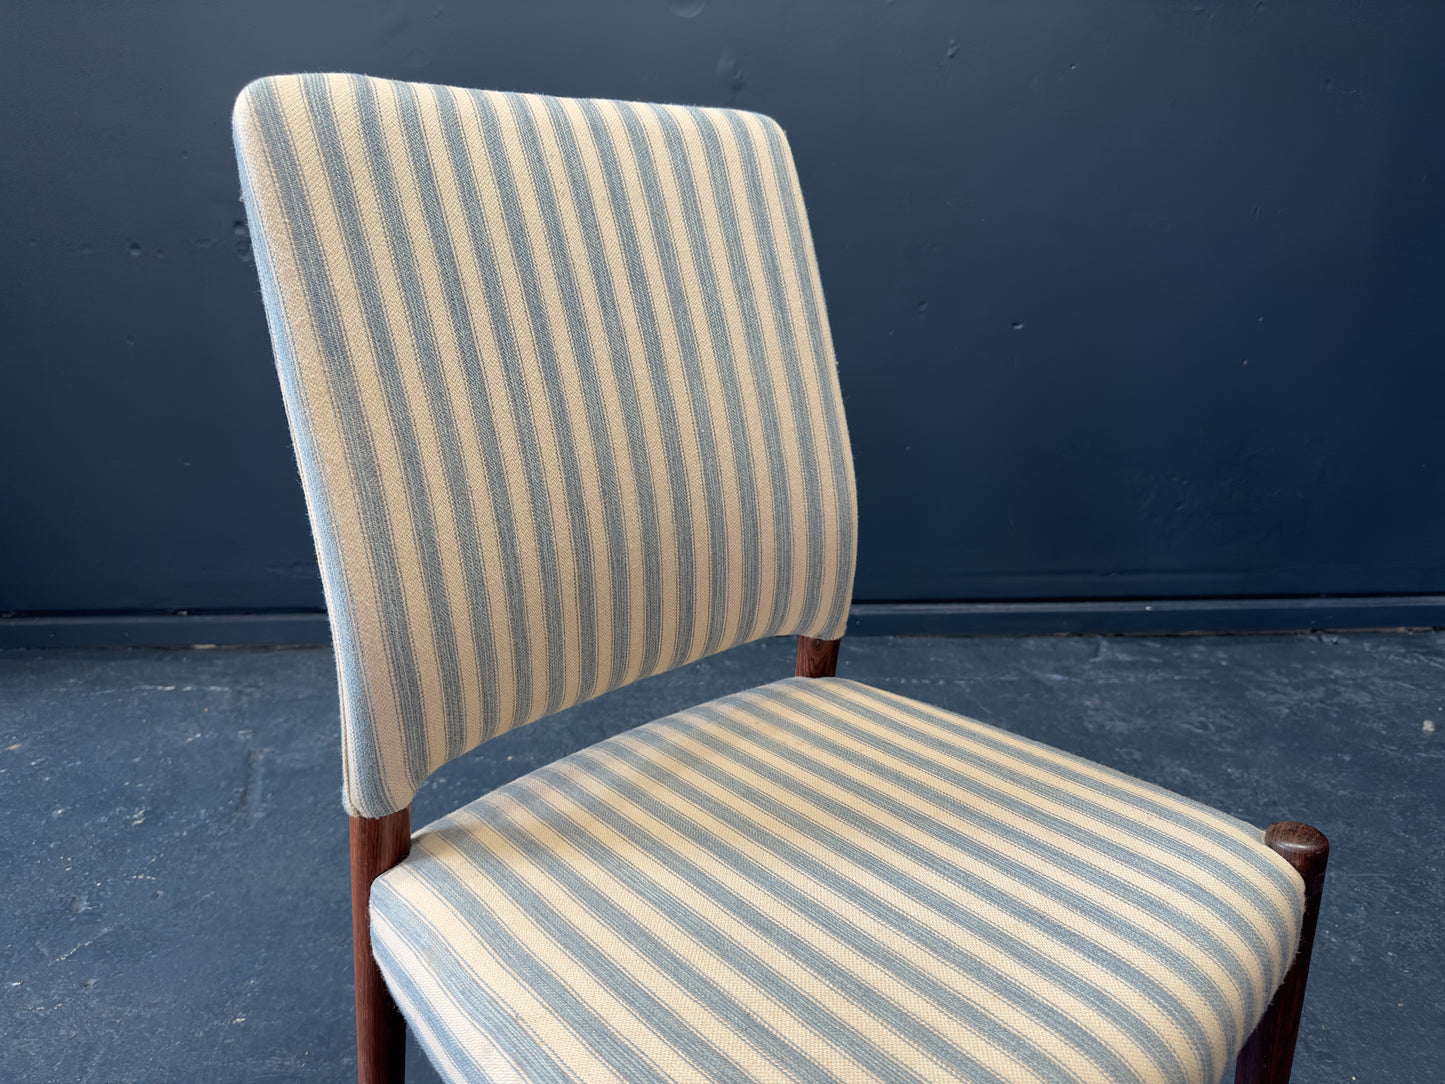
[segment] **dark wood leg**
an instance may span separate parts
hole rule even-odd
[[[799,635],[795,672],[795,676],[810,677],[831,677],[836,675],[837,661],[840,641],[836,639],[832,640],[822,640]]]
[[[369,898],[373,880],[405,859],[410,847],[410,808],[379,818],[350,817],[351,879],[359,1084],[401,1084],[404,1077],[405,1023],[386,986],[372,953],[369,916]]]
[[[1294,822],[1279,822],[1266,829],[1265,842],[1291,864],[1305,882],[1305,907],[1298,951],[1284,979],[1259,1024],[1239,1054],[1236,1066],[1235,1084],[1287,1084],[1291,1071],[1329,852],[1328,839],[1314,827]]]

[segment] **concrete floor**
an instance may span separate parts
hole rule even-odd
[[[346,828],[341,806],[333,661],[328,649],[163,650],[0,651],[0,787],[5,878],[0,888],[0,1079],[6,1082],[353,1081]],[[1445,634],[1389,634],[1143,639],[1059,638],[996,639],[850,638],[840,673],[960,711],[1136,774],[1262,825],[1284,817],[1316,823],[1335,844],[1294,1076],[1297,1081],[1445,1081],[1445,946],[1438,915],[1445,902]],[[770,640],[620,691],[500,739],[440,771],[416,801],[418,825],[502,782],[604,736],[686,705],[791,672],[792,642]],[[411,1081],[437,1079],[413,1048]]]

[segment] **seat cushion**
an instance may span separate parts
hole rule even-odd
[[[1251,826],[1169,792],[981,723],[844,679],[790,679],[711,702],[634,729],[518,779],[417,832],[409,858],[375,883],[372,900],[373,943],[384,976],[432,1061],[449,1081],[900,1081],[1173,1081],[1215,1084],[1257,1021],[1295,952],[1304,898],[1300,879]]]

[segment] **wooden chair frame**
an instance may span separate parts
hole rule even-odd
[[[370,888],[375,879],[404,860],[410,850],[410,807],[381,818],[350,817],[352,915],[359,1084],[401,1084],[404,1078],[406,1023],[384,983],[372,952],[369,915]],[[1262,1018],[1237,1057],[1235,1084],[1287,1084],[1290,1078],[1329,852],[1328,838],[1310,825],[1285,821],[1269,826],[1264,841],[1297,871],[1305,883],[1305,908],[1297,954]],[[835,677],[840,641],[799,637],[794,675],[804,677]]]

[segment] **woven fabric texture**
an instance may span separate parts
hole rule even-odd
[[[332,619],[342,695],[346,808],[375,818],[406,806],[430,771],[489,737],[631,681],[752,639],[775,634],[842,635],[854,572],[855,504],[850,454],[812,245],[787,141],[775,122],[746,112],[473,91],[339,74],[267,77],[247,87],[235,104],[234,134],[263,294]]]
[[[1302,881],[1252,827],[1196,803],[1045,746],[929,706],[841,679],[790,679],[685,711],[608,740],[513,782],[417,832],[410,857],[375,883],[372,900],[373,943],[385,978],[433,1062],[448,1081],[682,1082],[686,1081],[1111,1082],[1215,1084],[1259,1018],[1295,951],[1303,906]]]

